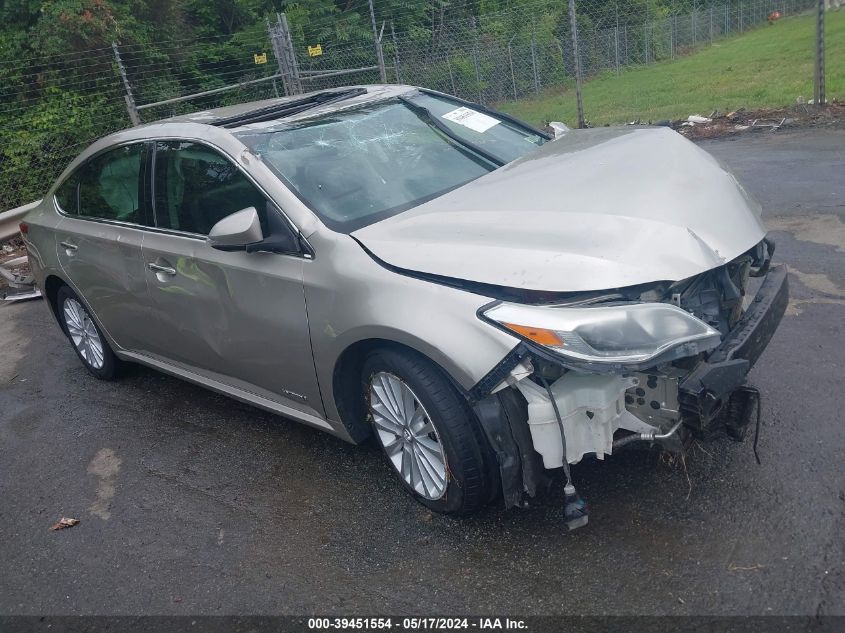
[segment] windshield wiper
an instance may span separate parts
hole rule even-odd
[[[504,112],[493,110],[481,104],[469,101],[453,95],[448,95],[432,90],[424,88],[418,88],[420,93],[437,98],[444,98],[461,104],[464,106],[491,116],[508,122],[521,129],[525,130],[542,138],[548,140],[553,140],[549,134],[514,117]]]
[[[294,115],[316,107],[322,106],[367,93],[365,88],[354,88],[345,90],[320,92],[307,97],[284,102],[223,118],[210,122],[211,125],[227,128],[254,123],[274,120]]]
[[[450,139],[460,145],[470,150],[490,162],[500,167],[506,164],[502,159],[474,143],[460,136],[453,131],[435,115],[428,109],[411,101],[403,96],[399,96],[398,99],[402,103],[421,119],[442,133]]]

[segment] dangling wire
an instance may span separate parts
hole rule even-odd
[[[567,480],[567,484],[572,485],[570,470],[567,458],[566,442],[564,425],[555,398],[547,381],[543,376],[538,374],[539,378],[546,390],[548,394],[556,416],[560,429],[563,458],[562,459],[564,472]]]
[[[544,377],[537,374],[548,394],[560,427],[562,451],[562,463],[567,482],[564,488],[564,519],[569,531],[585,526],[588,522],[588,508],[586,502],[580,498],[572,481],[567,456],[565,432],[563,421],[554,396],[548,383]]]

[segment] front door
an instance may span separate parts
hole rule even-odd
[[[239,388],[247,390],[311,414],[323,415],[323,411],[312,357],[302,279],[304,259],[300,256],[269,253],[226,252],[210,248],[205,238],[215,222],[250,205],[263,214],[275,212],[264,195],[227,157],[204,145],[183,141],[160,141],[155,144],[153,198],[156,229],[146,235],[142,251],[150,297],[154,332],[151,345],[156,356],[188,367]]]

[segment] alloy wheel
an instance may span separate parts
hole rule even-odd
[[[79,301],[73,298],[67,298],[64,303],[63,311],[64,321],[71,340],[85,362],[95,369],[102,369],[104,365],[104,349],[102,341],[94,323],[89,314]]]
[[[412,389],[401,378],[386,372],[378,372],[372,376],[369,387],[370,411],[379,440],[389,460],[403,480],[418,494],[430,500],[438,500],[445,494],[447,486],[447,469],[444,449],[436,429],[430,417]]]

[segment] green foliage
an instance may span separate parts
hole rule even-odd
[[[367,0],[0,0],[0,210],[36,198],[64,166],[91,141],[128,125],[122,84],[110,46],[119,43],[137,103],[146,104],[270,75],[277,69],[265,26],[285,11],[302,70],[363,67],[375,64],[372,22]],[[559,93],[571,81],[572,61],[566,0],[374,0],[377,28],[384,28],[383,47],[388,64],[401,55],[406,80],[490,103],[536,90],[534,73],[558,91],[511,108],[536,122],[553,112],[570,113],[569,93]],[[626,119],[634,104],[644,112],[657,112],[683,92],[693,104],[706,84],[666,71],[672,82],[650,81],[651,67],[624,71],[620,77],[599,77],[585,88],[589,116],[596,121]],[[578,25],[587,37],[594,31],[631,24],[634,34],[641,21],[686,12],[708,0],[592,0],[579,2]],[[771,51],[772,63],[749,76],[743,63],[725,64],[743,72],[724,71],[719,78],[725,82],[735,77],[746,98],[770,102],[782,68],[808,64],[806,53],[812,49],[803,43],[785,58],[786,45]],[[144,120],[277,94],[278,87],[263,82],[240,90],[143,111]],[[665,38],[634,37],[626,52],[634,58],[652,60],[666,58]],[[584,65],[601,70],[606,51],[582,48]],[[845,57],[845,51],[833,55],[841,39],[830,36],[829,68]],[[520,67],[500,53],[510,45],[521,52]],[[309,58],[304,47],[321,44],[325,55]],[[254,54],[269,53],[267,65],[254,64]],[[354,81],[377,80],[377,73],[354,75]],[[836,90],[839,81],[836,69],[827,84]],[[391,32],[399,34],[397,51]],[[800,89],[792,85],[780,95]],[[802,83],[799,94],[810,94]],[[615,109],[610,103],[629,105]]]
[[[713,110],[728,112],[740,108],[780,107],[811,98],[813,93],[814,15],[786,18],[770,25],[764,25],[748,33],[725,40],[689,56],[645,66],[633,66],[620,73],[607,72],[585,83],[583,87],[584,108],[591,123],[595,125],[623,123],[638,119],[644,122],[680,118],[693,114],[709,115]],[[538,97],[498,105],[503,110],[539,126],[555,119],[576,124],[574,90],[557,87]],[[826,16],[826,87],[828,100],[845,98],[845,11],[829,11]]]
[[[0,128],[0,191],[4,195],[0,200],[3,207],[14,206],[36,199],[42,195],[44,187],[56,174],[55,156],[70,153],[74,155],[83,149],[78,139],[93,139],[104,124],[104,119],[121,115],[114,111],[114,104],[108,103],[106,95],[84,96],[74,92],[48,87],[37,103],[23,111],[13,126]]]

